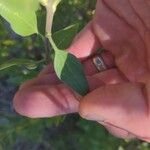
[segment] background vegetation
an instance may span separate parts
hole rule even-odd
[[[101,126],[96,123],[88,121],[82,119],[77,115],[70,115],[66,117],[61,117],[45,119],[30,119],[20,116],[13,111],[12,104],[12,100],[13,96],[17,89],[20,84],[26,80],[30,79],[37,75],[45,63],[41,63],[37,68],[33,68],[25,66],[13,67],[6,70],[0,71],[0,150],[150,150],[150,146],[148,143],[136,140],[132,141],[118,139],[112,136]],[[9,24],[0,17],[0,64],[10,59],[15,58],[26,58],[34,60],[40,60],[44,57],[44,48],[40,39],[34,35],[34,36],[23,39],[17,35],[13,33],[9,26]],[[53,32],[57,31],[62,28],[75,23],[80,23],[80,30],[91,19],[95,5],[95,0],[63,0],[55,16],[55,21],[53,28]]]

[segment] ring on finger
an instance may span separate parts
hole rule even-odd
[[[101,56],[97,56],[93,58],[93,63],[97,70],[100,72],[107,70],[107,67],[102,57]]]

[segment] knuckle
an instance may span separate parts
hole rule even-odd
[[[80,104],[79,107],[79,115],[83,118],[88,118],[89,114],[89,109],[86,103],[84,101],[86,100],[83,99]]]

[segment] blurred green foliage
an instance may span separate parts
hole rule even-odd
[[[70,115],[64,118],[60,117],[45,119],[31,119],[19,116],[14,111],[12,107],[12,98],[19,85],[26,80],[30,79],[36,76],[42,68],[44,64],[40,64],[36,69],[32,70],[23,66],[17,67],[13,67],[7,70],[0,71],[0,150],[150,150],[150,146],[148,143],[136,140],[130,141],[121,140],[116,138],[112,136],[101,126],[96,123],[88,121],[83,120],[77,115]],[[39,60],[43,59],[45,54],[43,44],[41,40],[36,36],[28,37],[24,39],[13,33],[6,22],[1,18],[0,21],[0,64],[10,59],[15,58],[30,59],[35,60]],[[80,30],[91,19],[95,5],[95,0],[63,0],[57,11],[54,21],[53,32],[55,32],[65,27],[75,23],[80,23]]]

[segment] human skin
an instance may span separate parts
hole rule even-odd
[[[86,96],[82,97],[73,91],[68,87],[59,81],[54,72],[52,65],[47,66],[37,77],[23,84],[14,97],[14,107],[19,114],[33,118],[51,117],[65,114],[78,112],[85,119],[96,121],[106,127],[111,134],[123,138],[131,138],[135,137],[146,141],[150,141],[150,0],[97,0],[96,12],[93,19],[77,36],[68,50],[70,52],[80,58],[84,66],[85,72],[89,83],[90,91]],[[108,50],[102,54],[106,64],[109,69],[103,72],[98,72],[92,63],[92,58],[97,48],[102,48]]]

